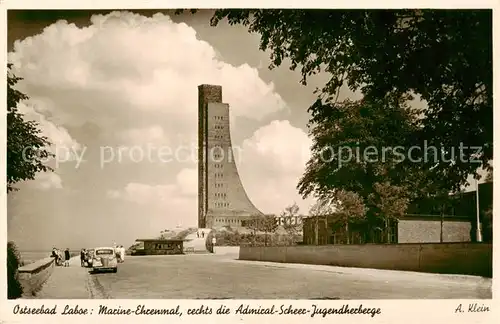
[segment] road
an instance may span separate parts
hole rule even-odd
[[[467,276],[456,276],[367,269],[358,269],[323,266],[243,261],[235,260],[236,256],[232,255],[208,255],[143,256],[129,257],[119,267],[118,273],[91,274],[94,287],[103,298],[132,299],[270,299],[429,299],[454,298],[467,299],[491,298],[491,279]]]

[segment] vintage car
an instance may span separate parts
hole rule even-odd
[[[111,271],[116,273],[118,268],[118,262],[116,256],[114,247],[100,247],[94,249],[94,254],[92,262],[92,267],[94,272],[103,271]]]

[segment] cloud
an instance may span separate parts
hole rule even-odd
[[[69,133],[65,127],[57,124],[57,120],[52,120],[50,116],[44,115],[49,109],[44,101],[38,100],[27,100],[19,103],[17,107],[19,112],[23,114],[26,121],[34,121],[38,124],[37,128],[41,131],[40,135],[46,137],[51,144],[47,149],[55,155],[54,158],[60,161],[71,161],[75,160],[82,147]]]
[[[257,69],[246,65],[234,66],[219,60],[213,47],[206,42],[199,40],[194,29],[184,24],[174,23],[167,15],[157,14],[150,18],[128,12],[114,12],[107,15],[93,15],[90,26],[81,28],[62,20],[45,28],[41,34],[15,42],[13,52],[9,54],[9,59],[14,65],[14,71],[25,79],[22,83],[32,96],[51,98],[53,103],[48,109],[52,114],[60,116],[62,124],[82,124],[89,120],[98,123],[101,128],[120,127],[129,132],[137,131],[145,133],[136,137],[151,135],[149,125],[137,127],[138,123],[147,123],[160,118],[167,137],[176,134],[190,136],[197,131],[197,85],[207,83],[222,85],[224,101],[231,103],[232,115],[245,117],[259,120],[277,111],[287,109],[283,99],[275,92],[273,83],[266,83],[259,77]],[[134,114],[141,113],[141,121],[132,120]]]
[[[191,168],[183,168],[177,176],[177,184],[180,189],[182,194],[193,197],[196,197],[198,192],[198,170]]]
[[[244,141],[242,145],[239,173],[247,192],[254,202],[256,206],[261,208],[265,212],[277,214],[287,206],[295,202],[299,205],[301,213],[308,214],[310,205],[315,201],[311,198],[303,201],[296,189],[297,184],[304,171],[306,163],[310,156],[311,140],[303,130],[293,126],[286,120],[281,121],[275,120],[255,131],[252,137]]]
[[[161,126],[157,125],[152,125],[152,126],[140,128],[132,128],[121,132],[118,136],[121,139],[126,143],[134,144],[138,144],[140,145],[146,143],[165,145],[167,140],[164,130]]]
[[[156,228],[157,232],[165,228],[172,228],[180,224],[185,227],[196,226],[197,212],[197,204],[196,200],[197,186],[192,189],[185,185],[193,184],[191,170],[183,170],[178,175],[178,182],[174,184],[153,185],[142,183],[128,183],[123,189],[117,190],[110,190],[106,193],[109,198],[116,199],[131,203],[143,209],[143,213],[147,218],[153,234]],[[136,226],[136,230],[145,227],[141,224]]]
[[[304,172],[305,163],[310,159],[310,148],[312,141],[302,129],[292,126],[289,121],[285,120],[281,121],[275,120],[255,131],[252,137],[244,141],[242,147],[242,160],[251,165],[254,169],[260,168],[276,170],[280,170],[281,172],[295,174]],[[249,158],[248,162],[244,161]]]
[[[61,189],[63,188],[62,181],[61,177],[56,173],[52,172],[41,172],[43,173],[38,173],[33,181],[29,182],[29,184],[33,187],[37,189],[43,190],[56,189]]]

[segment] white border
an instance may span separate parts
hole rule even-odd
[[[6,300],[6,267],[0,267],[0,323],[22,323],[26,322],[47,323],[61,322],[86,323],[90,321],[101,323],[115,321],[135,323],[175,323],[181,321],[211,323],[233,323],[241,320],[247,323],[302,323],[309,320],[317,320],[340,323],[401,323],[443,323],[451,321],[455,323],[495,323],[499,313],[496,301],[499,283],[493,280],[493,300],[370,300],[330,301],[284,300],[97,300]],[[349,0],[325,1],[311,0],[307,1],[285,0],[277,1],[256,0],[249,2],[237,1],[189,0],[165,1],[110,0],[106,1],[94,0],[5,0],[0,2],[1,31],[4,36],[0,50],[6,63],[7,46],[6,9],[13,9],[148,9],[245,7],[250,8],[333,8],[350,8],[402,8],[406,7],[423,8],[494,8],[493,21],[494,31],[494,58],[500,57],[497,44],[498,29],[500,18],[497,0],[468,0],[438,1],[434,0],[408,1],[385,0],[376,2],[368,0],[354,2]],[[145,304],[149,308],[163,308],[179,304],[183,309],[198,307],[202,304],[211,306],[215,309],[222,304],[234,309],[243,304],[268,306],[273,305],[291,304],[295,307],[309,307],[312,303],[326,307],[340,307],[344,304],[355,305],[362,304],[367,307],[380,307],[383,313],[372,318],[368,315],[329,315],[325,318],[320,319],[307,316],[246,316],[230,315],[220,316],[215,315],[172,317],[163,318],[159,316],[100,316],[95,314],[90,316],[17,316],[12,314],[12,309],[16,304],[38,306],[58,305],[59,311],[67,304],[97,309],[100,304],[135,308],[139,304]],[[464,306],[474,302],[488,306],[493,310],[488,313],[469,313],[455,314],[454,311],[461,302]],[[7,240],[6,194],[1,196],[1,207],[3,218],[0,228],[4,246]],[[495,243],[494,254],[494,277],[498,277],[499,269],[497,264],[498,252]],[[6,78],[1,78],[0,93],[5,103]],[[499,82],[495,82],[494,103],[498,107]],[[6,171],[5,154],[0,154],[0,167]],[[4,153],[6,149],[5,131],[3,131],[1,145]],[[500,176],[496,162],[494,160],[494,179]],[[0,249],[0,259],[6,260],[6,249]],[[6,130],[6,121],[3,117],[0,122],[0,129]],[[498,188],[495,184],[494,189],[495,203],[499,195]],[[493,64],[495,78],[499,73],[498,64]],[[500,227],[500,219],[494,219],[494,229]],[[1,172],[1,178],[5,189],[6,174]],[[493,137],[496,144],[500,139],[496,130]],[[494,112],[494,123],[498,124],[498,114]],[[498,156],[500,150],[494,146],[494,156]],[[6,64],[2,64],[3,75],[6,75]]]

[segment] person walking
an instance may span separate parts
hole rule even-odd
[[[123,245],[121,245],[119,251],[120,249],[120,258],[121,262],[124,262],[125,254],[125,247],[124,249]]]
[[[64,253],[65,260],[64,265],[65,267],[69,267],[70,253],[69,248],[67,248]]]
[[[81,249],[80,257],[81,261],[81,266],[83,267],[85,266],[86,256],[86,251],[85,249]]]

